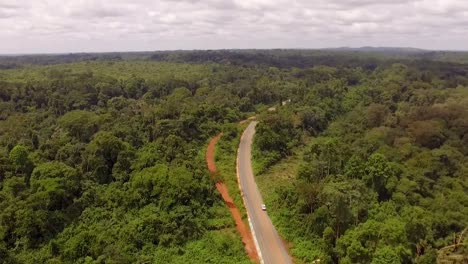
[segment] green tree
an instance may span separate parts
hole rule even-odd
[[[367,184],[373,188],[379,195],[379,200],[385,200],[389,198],[389,196],[393,190],[393,186],[388,184],[393,182],[397,176],[397,170],[389,163],[384,155],[380,154],[373,154],[368,160],[366,164],[366,174],[363,179],[367,182]]]
[[[80,180],[76,170],[60,162],[51,162],[47,163],[44,163],[36,167],[32,173],[30,183],[33,194],[32,196],[42,200],[48,210],[61,210],[66,208],[73,203],[73,199],[79,195],[80,187]]]
[[[87,145],[83,155],[83,163],[82,165],[83,171],[89,173],[93,179],[100,183],[109,183],[115,180],[124,180],[129,177],[127,176],[131,169],[130,162],[133,158],[133,151],[130,145],[109,133],[105,132],[100,132],[94,136],[93,140]]]
[[[392,248],[388,246],[384,246],[384,247],[377,249],[374,255],[371,263],[374,264],[397,264],[401,263],[401,260],[397,252]]]
[[[10,151],[9,156],[10,160],[12,163],[14,167],[16,172],[18,172],[25,173],[28,177],[32,171],[33,167],[33,164],[29,158],[29,153],[27,149],[27,148],[22,145],[17,145]]]
[[[92,135],[97,132],[98,128],[98,117],[95,113],[81,110],[74,110],[76,111],[71,111],[67,113],[58,120],[59,124],[68,131],[71,135],[75,137],[79,140],[85,142],[89,141]]]

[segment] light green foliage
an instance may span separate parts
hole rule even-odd
[[[33,172],[30,181],[31,191],[33,192],[32,197],[35,197],[45,202],[46,206],[49,210],[62,210],[73,203],[73,199],[78,196],[81,188],[80,184],[80,180],[76,170],[62,163],[56,162],[51,162],[47,163],[44,163],[36,167]]]
[[[401,263],[402,261],[401,257],[408,257],[409,253],[406,247],[406,238],[404,224],[402,221],[395,218],[389,218],[382,222],[372,220],[368,220],[364,223],[349,231],[337,241],[337,252],[340,257],[346,257],[350,259],[352,263],[367,263],[371,261],[376,261],[376,263]],[[397,261],[395,262],[384,262],[386,261]]]
[[[397,264],[401,263],[401,260],[397,252],[390,247],[387,247],[389,246],[378,249],[375,253],[373,259],[371,263],[374,264]]]
[[[273,171],[274,176],[258,176],[270,214],[280,233],[293,242],[291,251],[298,261],[330,263],[431,263],[438,257],[437,250],[449,244],[467,226],[468,124],[467,65],[444,62],[410,60],[390,61],[384,56],[345,54],[331,56],[329,52],[276,50],[272,51],[186,51],[127,54],[81,54],[0,58],[0,263],[244,263],[248,261],[228,209],[221,200],[206,169],[204,154],[207,141],[220,132],[224,132],[216,153],[220,173],[216,176],[225,180],[237,206],[242,206],[235,175],[235,159],[239,135],[239,121],[255,114],[259,122],[253,148],[255,172]],[[466,252],[466,247],[460,247],[454,254]],[[274,106],[276,111],[265,111]]]
[[[391,195],[392,187],[391,185],[392,181],[396,181],[397,173],[396,169],[392,167],[391,163],[388,163],[385,157],[381,154],[377,154],[370,156],[365,166],[366,174],[363,178],[364,181],[376,191],[379,195],[379,200],[384,200],[388,199],[388,196]]]
[[[6,71],[8,90],[2,90],[0,103],[15,105],[0,116],[0,263],[138,263],[157,262],[162,251],[164,263],[171,259],[178,263],[247,263],[247,257],[228,210],[214,189],[214,185],[206,171],[203,153],[207,139],[219,132],[222,123],[239,121],[243,114],[238,108],[240,98],[232,91],[225,90],[229,82],[220,75],[236,67],[170,63],[138,62],[89,62],[54,66],[31,67],[15,71]],[[247,72],[237,69],[232,74],[247,77]],[[196,93],[202,85],[205,92]]]
[[[23,146],[21,145],[17,145],[11,150],[9,156],[11,161],[15,167],[17,169],[24,168],[28,160],[28,153],[27,149]]]
[[[167,263],[183,264],[187,263],[242,263],[247,264],[252,262],[242,257],[238,256],[243,253],[243,246],[241,242],[235,239],[235,234],[218,232],[213,232],[208,234],[201,238],[200,240],[188,243],[180,256],[174,252],[169,252],[161,250],[158,250],[152,263],[158,264]],[[222,255],[218,254],[223,251]]]
[[[24,173],[28,175],[28,177],[33,168],[33,164],[29,158],[29,153],[27,149],[22,145],[17,145],[10,151],[9,156],[9,158],[12,163],[14,167],[16,172]]]
[[[278,118],[285,116],[293,125],[291,134],[305,135],[297,146],[301,153],[287,170],[295,171],[295,177],[284,183],[270,178],[276,176],[264,168],[289,165],[290,153],[280,156],[278,150],[270,146],[285,146],[280,140],[288,136],[279,136],[278,129],[267,120],[259,125],[255,141],[257,151],[263,149],[254,156],[255,163],[260,165],[262,174],[258,177],[261,185],[269,178],[275,183],[261,188],[266,196],[275,203],[276,208],[269,213],[283,235],[294,243],[292,251],[295,256],[308,263],[313,260],[303,252],[316,251],[324,260],[344,263],[433,263],[438,248],[451,244],[454,236],[462,231],[468,223],[466,204],[467,190],[466,149],[468,107],[467,94],[459,89],[447,90],[454,84],[427,75],[414,64],[384,65],[374,71],[361,74],[357,82],[342,83],[344,77],[334,70],[317,68],[299,71],[304,82],[308,84],[308,90],[295,98],[294,103],[268,115]],[[443,71],[438,68],[433,73]]]

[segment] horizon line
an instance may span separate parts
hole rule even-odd
[[[361,46],[357,47],[347,46],[340,46],[338,47],[308,48],[302,48],[298,47],[294,48],[228,48],[206,49],[172,49],[150,50],[130,50],[108,51],[77,51],[55,52],[48,52],[4,53],[0,53],[0,56],[19,56],[56,55],[88,54],[92,54],[131,53],[143,53],[166,52],[171,52],[184,51],[188,52],[193,51],[228,51],[232,50],[241,51],[257,50],[261,51],[276,50],[302,50],[321,51],[325,50],[340,51],[340,50],[344,51],[348,50],[353,51],[357,51],[368,52],[363,49],[410,49],[415,51],[426,52],[468,52],[468,50],[456,49],[430,49],[413,47],[395,46]]]

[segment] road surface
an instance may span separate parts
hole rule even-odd
[[[242,135],[238,151],[238,159],[237,169],[239,180],[239,184],[243,195],[244,201],[250,221],[253,235],[257,245],[261,261],[266,264],[285,264],[292,263],[291,259],[285,246],[273,225],[266,211],[261,210],[261,204],[263,204],[263,200],[255,182],[251,164],[251,145],[257,122],[252,121]]]

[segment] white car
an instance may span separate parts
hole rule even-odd
[[[266,211],[266,205],[265,204],[261,204],[261,209],[264,211]]]

